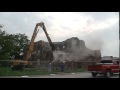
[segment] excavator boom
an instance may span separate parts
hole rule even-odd
[[[38,26],[39,26],[43,29],[48,40],[50,45],[52,48],[52,50],[54,50],[54,46],[50,38],[48,32],[47,34],[46,28],[43,22],[39,22],[41,23],[37,23],[35,29],[34,28],[34,33],[33,33],[29,47],[29,48],[26,55],[25,60],[28,60],[32,51],[33,51],[34,43],[34,41],[39,30],[38,31]]]
[[[48,40],[50,45],[51,45],[52,49],[53,50],[54,50],[54,46],[46,30],[46,28],[43,22],[39,22],[41,23],[37,23],[34,30],[31,40],[30,44],[29,45],[28,52],[27,50],[26,56],[23,62],[23,60],[15,60],[11,61],[11,64],[12,70],[21,69],[23,69],[23,65],[25,68],[25,66],[29,66],[28,67],[33,65],[32,62],[28,61],[28,60],[30,57],[31,53],[33,50],[34,45],[34,41],[36,37],[39,30],[38,29],[39,26],[43,29]]]

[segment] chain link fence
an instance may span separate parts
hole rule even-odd
[[[60,66],[61,62],[55,62],[51,63],[51,61],[30,61],[33,63],[33,67],[25,67],[23,64],[23,70],[13,70],[11,66],[11,61],[13,60],[0,60],[0,77],[3,76],[17,76],[32,75],[46,75],[44,74],[48,75],[52,73],[56,74],[59,73],[60,73]],[[78,73],[80,69],[88,70],[87,69],[88,65],[95,63],[94,61],[88,61],[90,62],[86,61],[76,62],[70,61],[72,62],[66,62],[64,63],[65,67],[65,72],[71,72],[78,71]]]
[[[50,73],[49,68],[50,68],[49,65],[50,62],[46,61],[48,62],[40,62],[40,63],[39,65],[37,61],[31,61],[32,63],[32,67],[29,67],[24,65],[20,65],[19,62],[16,63],[19,64],[17,68],[17,64],[16,67],[15,68],[17,69],[13,69],[12,65],[13,66],[14,66],[13,63],[10,62],[13,60],[0,60],[0,77],[3,76],[19,76],[30,75],[34,75],[49,74]]]
[[[0,76],[8,76],[10,71],[11,71],[10,66],[10,60],[0,60]]]

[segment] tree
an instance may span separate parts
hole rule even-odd
[[[20,54],[22,53],[24,48],[25,48],[26,44],[28,44],[29,41],[28,38],[25,34],[19,34],[21,33],[15,34],[7,34],[7,32],[3,31],[1,31],[0,36],[0,60],[9,59],[11,58],[9,57],[15,56],[15,59],[22,59],[23,57],[24,56]]]
[[[14,43],[13,41],[14,46],[14,50],[11,52],[11,56],[14,55],[15,55],[15,59],[19,59],[23,58],[23,55],[20,54],[22,54],[25,47],[28,43],[29,42],[28,37],[24,34],[23,34],[17,33],[19,34],[15,34],[13,35],[14,39]]]
[[[1,31],[0,36],[0,49],[1,47],[0,52],[0,59],[8,59],[9,57],[9,52],[11,51],[12,45],[12,41],[10,40],[14,39],[5,32],[6,31]]]

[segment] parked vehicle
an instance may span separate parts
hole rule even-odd
[[[116,73],[120,73],[120,67],[119,60],[99,60],[101,61],[93,65],[89,65],[88,68],[88,72],[89,70],[93,77],[96,77],[97,76],[97,74],[101,74],[99,75],[103,74],[105,77],[109,78],[112,74]]]

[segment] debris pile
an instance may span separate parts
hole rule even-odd
[[[31,58],[29,59],[37,61],[38,58],[41,61],[70,61],[72,60],[77,61],[84,60],[86,57],[93,56],[99,59],[101,57],[101,53],[100,50],[91,50],[87,48],[84,41],[83,40],[79,40],[77,37],[73,37],[71,38],[70,38],[62,42],[53,42],[53,43],[55,47],[55,51],[53,52],[52,53],[51,48],[48,42],[45,42],[41,40],[37,42],[35,42],[34,49],[31,55]]]

